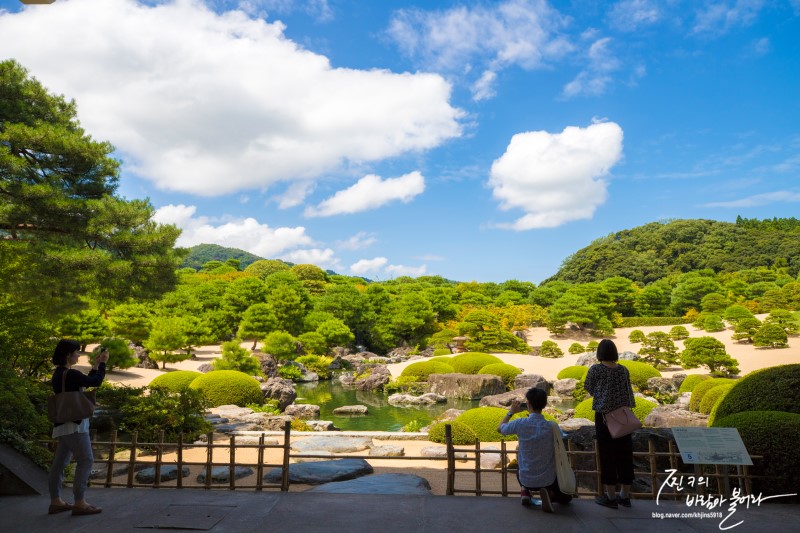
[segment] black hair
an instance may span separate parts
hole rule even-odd
[[[602,339],[597,348],[596,356],[598,361],[605,361],[614,362],[618,361],[619,357],[617,348],[613,341],[609,339]]]
[[[528,403],[529,409],[533,411],[539,411],[543,409],[547,404],[547,393],[542,389],[535,387],[531,387],[526,393],[526,399]]]
[[[52,363],[57,366],[63,366],[67,364],[67,359],[70,354],[77,350],[80,350],[80,345],[77,341],[69,339],[62,339],[56,345],[52,359]]]

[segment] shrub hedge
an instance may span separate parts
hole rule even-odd
[[[618,327],[633,327],[656,326],[665,326],[680,325],[692,322],[684,317],[623,317],[621,325]]]
[[[467,352],[455,356],[448,362],[453,368],[455,372],[467,374],[477,374],[480,369],[490,364],[499,363],[504,363],[501,359],[492,355],[480,352]]]
[[[658,405],[654,403],[639,397],[635,397],[635,406],[632,411],[643,424],[646,416]],[[578,404],[575,408],[574,418],[585,418],[594,421],[595,419],[595,411],[592,410],[592,398],[587,398]]]
[[[643,389],[647,387],[647,379],[654,377],[661,377],[661,373],[651,365],[636,361],[621,360],[617,362],[627,368],[629,372],[631,381],[633,385],[640,389]]]
[[[428,434],[428,440],[437,443],[445,443],[445,425],[449,423],[452,429],[451,433],[453,444],[458,445],[469,445],[474,444],[477,437],[475,432],[467,425],[455,420],[450,422],[443,422],[437,423],[430,427]]]
[[[712,388],[704,394],[700,403],[699,412],[703,414],[710,414],[717,403],[719,403],[724,396],[733,387],[733,383],[723,384]]]
[[[204,374],[199,372],[186,370],[180,370],[162,374],[156,377],[148,384],[148,388],[154,388],[159,387],[173,392],[177,392],[187,389],[194,379]]]
[[[495,430],[505,415],[508,410],[501,408],[485,406],[467,410],[454,420],[467,426],[475,433],[477,438],[482,442],[497,442],[503,440],[510,441],[517,440],[516,435],[504,436]],[[514,415],[511,420],[527,417],[527,412],[523,411]],[[547,414],[545,418],[552,419]]]
[[[716,386],[733,383],[735,380],[728,378],[710,378],[712,379],[705,380],[697,384],[692,391],[689,404],[689,409],[695,412],[699,412],[700,406],[704,395],[710,390]]]
[[[435,357],[440,356],[450,356],[452,353],[449,348],[435,348],[433,352],[433,356]]]
[[[576,379],[579,381],[583,381],[588,371],[588,367],[580,365],[575,365],[566,367],[559,371],[557,375],[557,379],[566,379],[571,378]]]
[[[710,377],[706,375],[698,374],[689,374],[684,380],[681,385],[679,389],[679,393],[692,392],[697,385],[703,381],[710,379]]]
[[[198,390],[212,407],[231,404],[241,406],[245,406],[251,403],[259,404],[263,403],[263,394],[257,381],[252,377],[242,372],[231,370],[215,370],[197,377],[188,388]]]
[[[749,472],[755,476],[766,476],[768,478],[754,477],[752,489],[754,494],[775,495],[797,493],[797,489],[800,484],[800,448],[797,444],[800,440],[800,414],[788,412],[768,411],[744,411],[717,419],[714,423],[713,427],[736,427],[746,448],[751,455],[762,455],[766,458],[762,461],[755,461]],[[796,496],[792,499],[786,498],[775,500],[783,503],[798,502],[800,498]]]
[[[416,381],[427,381],[430,374],[445,374],[452,373],[456,370],[451,365],[445,362],[429,360],[413,363],[404,368],[401,374],[401,377],[412,377],[416,379]]]
[[[722,418],[737,413],[747,411],[779,411],[800,414],[800,364],[789,364],[764,369],[752,372],[737,381],[735,385],[717,407],[715,417]]]
[[[501,377],[507,387],[513,387],[514,380],[516,376],[522,373],[518,367],[504,363],[494,363],[485,366],[478,371],[478,374],[486,374],[495,375]]]

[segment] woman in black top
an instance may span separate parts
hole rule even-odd
[[[93,454],[89,434],[89,417],[85,419],[55,424],[52,435],[57,441],[57,448],[48,479],[51,501],[48,512],[52,514],[69,511],[74,515],[86,515],[99,513],[102,509],[88,503],[84,496],[93,463]],[[56,346],[52,360],[56,366],[51,381],[54,393],[67,392],[82,390],[86,387],[97,387],[102,383],[105,373],[105,364],[108,359],[108,350],[103,350],[97,357],[95,363],[88,375],[70,367],[77,363],[80,353],[80,344],[72,340],[60,340]],[[74,456],[77,464],[73,482],[74,505],[67,503],[61,497],[64,470]]]
[[[623,406],[635,407],[634,397],[627,368],[617,363],[619,356],[615,344],[610,339],[604,339],[598,345],[597,358],[600,363],[591,366],[584,381],[584,388],[593,398],[592,408],[595,412],[595,427],[600,460],[601,482],[605,485],[606,493],[596,498],[597,504],[616,509],[620,505],[630,508],[630,489],[634,476],[632,435],[627,435],[616,439],[612,438],[604,420],[604,414]],[[615,489],[619,483],[621,489],[618,496]]]

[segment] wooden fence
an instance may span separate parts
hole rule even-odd
[[[164,442],[163,431],[156,442],[139,442],[135,432],[129,441],[118,441],[116,432],[112,432],[109,441],[98,441],[93,434],[92,441],[95,454],[95,472],[103,472],[98,466],[105,465],[105,472],[92,478],[106,487],[198,488],[202,489],[255,490],[273,489],[289,491],[289,465],[293,459],[332,459],[330,455],[292,454],[290,424],[286,422],[280,443],[267,442],[263,432],[256,443],[237,442],[235,434],[225,439],[215,438],[215,433],[208,433],[204,443],[184,443],[181,435],[175,443]],[[732,486],[738,487],[742,494],[752,494],[752,477],[747,466],[711,465],[685,465],[671,440],[667,452],[657,452],[651,439],[647,451],[633,453],[638,464],[647,464],[647,470],[635,470],[635,478],[649,480],[650,491],[631,493],[636,499],[681,498],[688,494],[713,494],[730,495]],[[500,442],[500,450],[482,448],[479,440],[471,447],[455,447],[452,442],[449,424],[445,432],[446,455],[442,457],[345,455],[336,458],[363,459],[371,461],[423,460],[432,464],[446,460],[446,495],[462,494],[507,496],[519,494],[515,468],[509,467],[509,463],[516,458],[516,450],[508,449],[505,442]],[[578,496],[595,496],[600,490],[599,453],[595,444],[592,450],[576,450],[567,439],[567,453],[578,480]],[[675,478],[682,476],[701,481],[690,487],[661,487],[670,475],[669,469],[676,471]],[[200,467],[204,480],[196,483],[184,483],[184,467]],[[481,467],[481,458],[486,455],[499,455],[499,468]],[[213,471],[221,467],[228,469],[228,483],[214,482]],[[265,469],[281,469],[279,482],[265,483]],[[137,481],[137,473],[147,467],[153,468],[152,482]],[[205,458],[201,461],[185,459],[186,451],[203,449]],[[174,485],[162,479],[166,468],[174,468],[177,475]],[[272,449],[279,450],[280,462],[265,462],[266,451]],[[254,473],[237,480],[237,467],[250,467]],[[256,449],[254,461],[243,460],[241,451]],[[226,460],[215,460],[215,450],[227,450]],[[124,449],[127,456],[119,456]],[[466,466],[456,466],[459,461]],[[762,457],[752,456],[756,461]],[[512,482],[509,490],[509,477]]]

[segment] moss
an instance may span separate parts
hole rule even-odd
[[[654,367],[648,364],[636,361],[619,360],[619,364],[626,367],[629,371],[632,385],[636,386],[639,389],[643,389],[647,387],[647,379],[654,377],[661,377],[661,373]]]
[[[800,364],[790,364],[758,370],[747,375],[737,381],[735,385],[718,405],[715,416],[722,418],[739,412],[750,411],[779,411],[800,414]]]
[[[514,380],[517,375],[521,374],[521,370],[517,367],[506,363],[494,363],[485,366],[478,371],[478,374],[486,374],[495,375],[501,377],[507,387],[513,387]]]
[[[420,362],[412,363],[403,369],[400,377],[412,377],[417,381],[427,381],[430,374],[445,374],[454,372],[454,368],[447,363],[439,361],[422,361]]]
[[[700,402],[699,412],[703,414],[710,414],[715,406],[734,385],[730,383],[716,386],[707,391]]]
[[[704,395],[710,390],[715,387],[721,385],[733,383],[734,379],[724,378],[710,378],[712,379],[705,380],[695,386],[690,397],[689,408],[691,411],[698,412]]]
[[[437,443],[445,443],[445,425],[449,423],[452,429],[451,433],[453,444],[458,445],[469,445],[474,444],[477,437],[475,432],[466,424],[456,421],[442,422],[432,425],[428,432],[428,440]]]
[[[173,392],[178,392],[187,388],[198,377],[202,375],[200,372],[183,370],[162,374],[153,379],[148,385],[149,388],[153,388],[157,387],[164,388]]]
[[[797,445],[800,440],[800,414],[795,413],[771,411],[746,411],[719,418],[714,422],[713,427],[736,427],[750,455],[763,455],[765,460],[755,460],[750,472],[754,475],[753,484],[754,494],[772,495],[798,493],[797,489],[800,484],[800,449]],[[789,502],[785,497],[775,501]],[[795,497],[795,503],[799,498]]]
[[[576,366],[569,366],[562,369],[557,375],[557,379],[570,379],[568,378],[576,379],[579,381],[583,381],[588,371],[588,367],[575,365]]]
[[[699,383],[708,379],[710,379],[710,377],[706,375],[696,374],[691,374],[686,377],[682,383],[679,389],[679,393],[692,392]]]
[[[503,363],[503,361],[497,357],[485,353],[477,352],[467,352],[453,357],[449,362],[456,373],[473,374],[477,374],[480,369],[490,364],[499,363]]]
[[[654,403],[639,397],[635,397],[635,406],[632,411],[643,424],[646,416],[658,405]],[[595,419],[595,411],[592,410],[592,398],[588,398],[575,406],[575,418],[585,418],[594,421]]]
[[[455,421],[464,424],[474,431],[478,439],[482,442],[497,442],[501,440],[512,441],[518,440],[516,435],[504,436],[495,431],[508,410],[501,408],[484,406],[468,410],[457,417]],[[511,419],[513,420],[527,417],[529,413],[525,410],[514,415]],[[544,414],[545,419],[550,420],[555,420],[551,415]]]
[[[189,388],[199,390],[212,407],[232,404],[242,406],[252,403],[263,404],[263,394],[257,381],[252,377],[242,372],[231,370],[218,370],[204,374],[197,378],[191,383]]]

